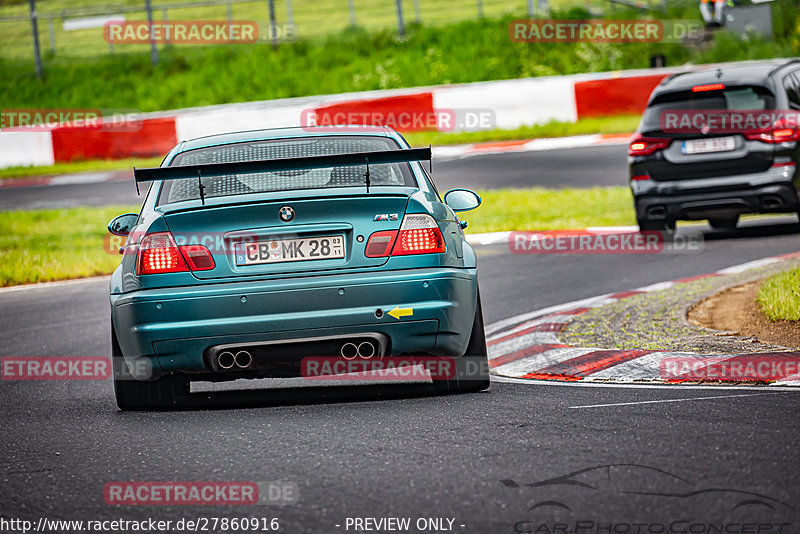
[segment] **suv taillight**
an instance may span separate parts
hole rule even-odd
[[[650,155],[659,150],[667,148],[671,142],[671,139],[667,138],[659,138],[643,137],[641,134],[637,133],[631,141],[629,146],[628,155],[631,156],[645,156]]]
[[[440,230],[432,216],[425,214],[406,214],[399,231],[381,231],[372,234],[367,243],[365,253],[366,257],[379,257],[437,253],[443,253],[447,250]]]
[[[158,232],[145,236],[139,245],[136,264],[136,275],[155,274],[209,270],[214,268],[215,264],[211,252],[203,245],[189,245],[177,246],[173,237],[169,232]]]
[[[753,131],[744,133],[745,138],[749,140],[755,140],[771,144],[783,142],[800,141],[800,127],[796,124],[791,124],[784,121],[776,121],[771,128],[763,130]]]

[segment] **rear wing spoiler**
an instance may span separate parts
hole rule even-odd
[[[366,165],[365,182],[368,193],[370,184],[369,165],[407,162],[427,160],[431,163],[431,147],[426,148],[406,149],[314,156],[211,164],[134,169],[134,176],[138,194],[140,182],[193,178],[198,180],[201,200],[204,204],[204,187],[202,183],[202,177],[215,177],[236,174],[297,170],[360,165]]]

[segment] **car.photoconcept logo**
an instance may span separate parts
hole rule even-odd
[[[291,221],[295,217],[295,212],[293,208],[289,206],[283,206],[279,211],[279,216],[282,221],[287,222]]]

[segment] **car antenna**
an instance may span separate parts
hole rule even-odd
[[[199,195],[201,200],[201,204],[204,205],[204,197],[205,199],[204,191],[205,187],[202,183],[201,176],[201,171],[198,167],[197,172],[198,179]]]
[[[140,196],[140,192],[139,187],[138,180],[134,177],[135,185],[136,185],[137,196]],[[134,175],[135,177],[135,173],[136,169],[134,165],[133,169],[134,171]]]
[[[369,193],[370,181],[369,159],[365,156],[366,167],[365,178],[366,188],[366,192]]]

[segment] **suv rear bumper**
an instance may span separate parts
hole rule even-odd
[[[359,273],[309,278],[279,279],[144,290],[111,296],[112,319],[122,353],[138,379],[155,378],[172,372],[205,373],[219,371],[209,364],[208,349],[225,344],[251,344],[327,336],[353,336],[367,333],[387,337],[387,354],[422,353],[458,355],[466,350],[474,317],[477,294],[477,269],[434,268],[375,273]],[[397,318],[388,314],[396,307],[413,311]],[[232,373],[223,373],[219,377],[240,378]],[[376,313],[379,308],[384,312],[379,318]]]
[[[792,178],[796,173],[795,167],[775,167],[763,173],[702,179],[667,181],[644,180],[631,182],[637,218],[641,220],[698,220],[716,216],[733,216],[751,213],[771,213],[794,212],[800,210],[800,203],[798,199],[798,186]]]

